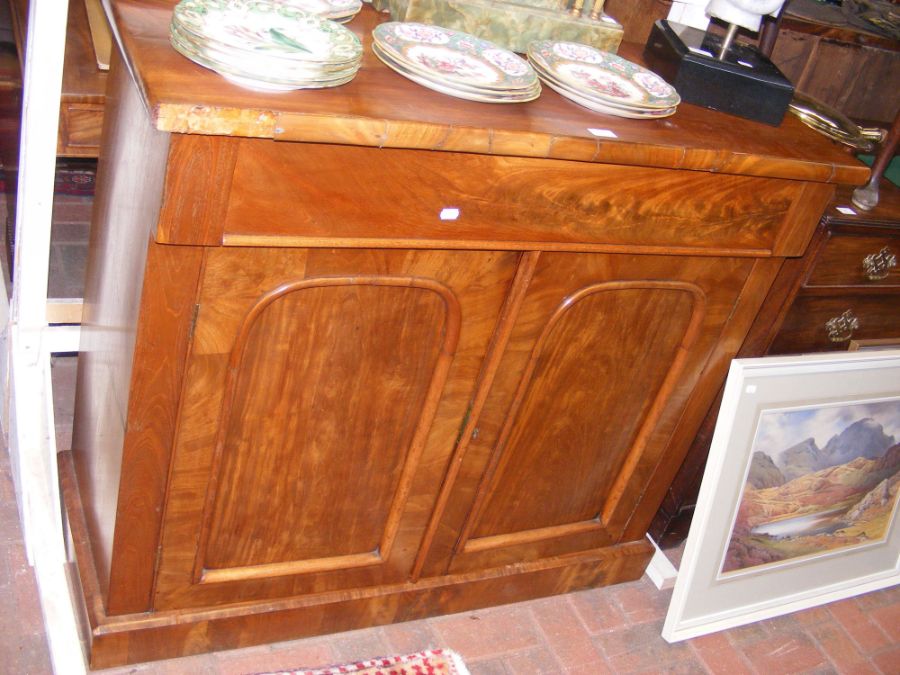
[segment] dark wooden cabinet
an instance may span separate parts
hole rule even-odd
[[[820,295],[804,295],[796,299],[769,351],[770,354],[785,354],[845,350],[853,339],[866,340],[900,337],[900,306],[897,298],[887,298],[883,295],[854,294]]]
[[[881,204],[877,212],[845,214],[836,209],[850,207],[849,195],[845,192],[826,215],[806,257],[806,265],[799,269],[796,294],[780,325],[770,328],[774,333],[766,354],[784,354],[847,349],[851,341],[896,338],[900,341],[900,267],[897,262],[900,255],[900,190],[891,185],[885,185]]]
[[[88,271],[73,449],[61,468],[89,627],[92,664],[100,667],[413,619],[635,579],[653,554],[645,530],[784,259],[801,255],[837,182],[864,183],[869,172],[792,119],[779,130],[685,106],[670,120],[634,121],[594,116],[549,92],[527,105],[491,106],[454,99],[416,87],[367,54],[357,79],[338,89],[269,95],[243,91],[180,57],[165,42],[172,2],[114,3],[125,62],[113,57]],[[366,40],[379,16],[366,8],[351,25]],[[594,130],[610,125],[618,141],[599,141]]]

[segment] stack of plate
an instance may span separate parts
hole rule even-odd
[[[541,86],[535,70],[521,57],[490,42],[465,33],[436,26],[415,23],[390,22],[379,25],[373,32],[372,50],[387,66],[410,80],[435,91],[468,100],[492,103],[511,103],[531,101],[540,96]]]
[[[681,98],[674,88],[653,72],[613,54],[582,44],[569,42],[535,41],[528,46],[527,58],[545,84],[565,97],[593,111],[622,117],[638,119],[667,117],[673,114]]]
[[[351,31],[335,22],[304,10],[313,0],[182,0],[175,8],[170,26],[170,41],[177,51],[198,64],[216,71],[232,82],[249,88],[266,91],[286,91],[295,89],[334,87],[350,81],[359,69],[363,51],[360,41]],[[314,0],[322,6],[329,5],[333,16],[349,19],[359,9],[352,10],[349,0]],[[354,8],[360,0],[353,0]]]

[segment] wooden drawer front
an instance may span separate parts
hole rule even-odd
[[[60,130],[58,142],[58,154],[65,156],[97,157],[99,152],[104,106],[97,104],[65,104],[61,107],[60,122]]]
[[[873,295],[842,295],[836,296],[800,295],[793,305],[768,353],[781,354],[838,350],[846,350],[851,339],[861,340],[891,338],[900,339],[900,293]],[[830,320],[839,318],[848,310],[851,314],[848,319],[856,318],[859,327],[834,336],[846,338],[834,341],[829,338],[826,325]]]
[[[897,236],[871,236],[833,235],[825,245],[806,284],[808,286],[878,286],[883,285],[900,286],[900,231]]]
[[[210,185],[206,177],[218,173],[195,166],[200,153],[173,147],[171,176],[178,176],[178,191],[172,184],[166,193],[181,195],[165,203],[156,240],[179,244],[183,234],[207,225],[217,226],[226,245],[324,246],[340,245],[591,250],[601,246],[765,255],[773,250],[799,256],[807,242],[794,242],[796,232],[787,232],[788,224],[802,219],[804,233],[811,233],[827,197],[821,189],[794,181],[567,161],[440,152],[291,143],[242,138],[233,157],[219,159],[235,163],[227,174],[231,192],[226,205],[212,223],[198,223],[194,204],[206,199],[211,189],[224,196],[227,185]],[[194,141],[175,136],[172,141],[180,146]],[[193,163],[192,170],[181,170],[179,163]]]

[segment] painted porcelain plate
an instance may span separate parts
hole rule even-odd
[[[624,108],[653,109],[668,109],[680,104],[680,97],[674,88],[653,72],[613,54],[578,43],[546,41],[535,41],[528,46],[528,57],[534,65],[549,74],[562,84],[584,96],[617,105]]]
[[[362,4],[362,0],[290,0],[290,4],[294,5],[298,8],[310,13],[315,14],[334,21],[345,22],[351,19],[361,10]]]
[[[340,64],[326,64],[288,59],[282,59],[256,53],[249,53],[231,49],[210,41],[201,41],[181,30],[173,22],[170,26],[170,40],[177,51],[190,58],[192,54],[198,54],[205,59],[231,71],[243,73],[249,76],[256,76],[266,79],[276,79],[292,81],[312,80],[321,79],[357,71],[359,67],[359,61]]]
[[[211,69],[230,81],[243,87],[259,91],[270,92],[290,91],[300,89],[335,87],[352,80],[359,66],[337,71],[322,72],[314,69],[309,70],[285,72],[271,69],[267,71],[257,71],[247,67],[248,64],[236,65],[210,54],[205,48],[200,47],[183,37],[173,27],[170,31],[170,41],[174,49],[198,65]]]
[[[372,47],[373,53],[389,67],[396,72],[416,83],[437,92],[467,100],[488,103],[517,103],[530,101],[536,99],[541,93],[540,83],[536,82],[534,87],[518,91],[504,91],[490,90],[433,79],[420,74],[410,69],[404,64],[395,61],[379,47],[377,43],[373,43]]]
[[[606,99],[602,99],[588,95],[585,91],[570,87],[542,69],[538,64],[532,63],[542,83],[563,96],[581,105],[597,112],[635,119],[641,119],[657,117],[666,117],[674,114],[677,106],[666,108],[650,108],[625,105]]]
[[[172,21],[183,31],[202,39],[209,40],[234,49],[306,61],[325,62],[342,62],[362,59],[362,45],[355,34],[342,25],[310,13],[302,8],[302,3],[291,0],[183,0],[175,7]]]
[[[511,91],[532,90],[538,83],[537,75],[527,61],[510,51],[485,40],[454,30],[418,23],[388,22],[377,26],[373,32],[373,41],[381,48],[382,54],[411,71],[432,81],[442,83],[446,86],[462,85],[480,90]]]
[[[663,109],[641,110],[634,109],[630,110],[612,106],[605,105],[601,102],[582,96],[575,92],[549,80],[544,80],[545,84],[551,89],[573,102],[594,112],[632,119],[658,119],[668,117],[675,113],[677,107]]]

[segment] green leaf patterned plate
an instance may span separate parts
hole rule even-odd
[[[357,74],[359,63],[340,69],[328,69],[314,67],[298,62],[294,69],[278,68],[262,69],[258,63],[251,59],[244,62],[235,62],[228,58],[224,58],[206,45],[199,45],[177,30],[173,23],[170,29],[170,42],[175,50],[195,63],[216,72],[230,81],[243,87],[264,92],[279,92],[303,89],[335,87],[350,81]]]
[[[201,39],[206,39],[234,49],[292,59],[325,63],[361,60],[362,46],[356,35],[342,25],[305,11],[302,3],[291,0],[182,0],[174,9],[172,21],[183,30]]]
[[[536,73],[526,61],[517,55],[488,41],[457,31],[436,26],[409,22],[387,22],[376,27],[373,32],[373,40],[389,58],[421,76],[446,85],[460,84],[481,90],[508,91],[531,90],[538,82]]]
[[[173,46],[185,56],[185,51],[196,52],[208,60],[231,70],[270,79],[295,80],[321,77],[330,73],[343,73],[350,70],[355,71],[359,68],[359,62],[335,63],[324,64],[315,62],[279,58],[269,55],[232,49],[209,40],[201,40],[180,28],[174,21],[170,26],[170,38]]]
[[[674,88],[653,72],[614,54],[603,52],[587,45],[569,42],[535,41],[529,45],[527,55],[533,64],[582,96],[632,109],[668,109],[680,104],[680,97]]]

